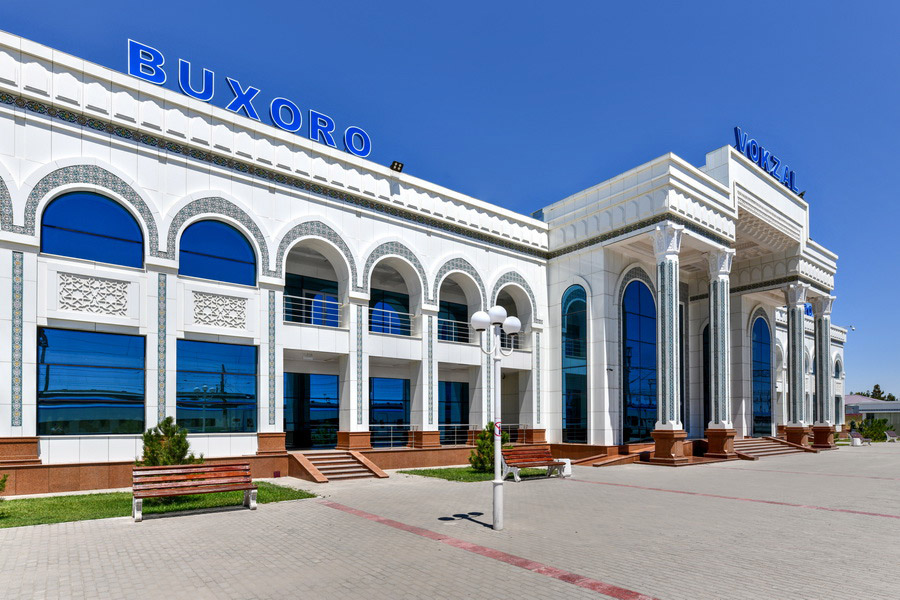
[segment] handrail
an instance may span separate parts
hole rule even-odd
[[[340,327],[344,311],[343,309],[345,305],[333,300],[289,295],[284,295],[284,322],[308,324],[330,327]]]
[[[381,333],[405,336],[411,336],[415,317],[413,314],[390,310],[369,307],[369,331],[375,333]]]
[[[384,447],[406,447],[410,445],[410,432],[412,428],[411,424],[370,424],[369,428],[370,436],[370,443],[373,448]]]
[[[469,323],[438,317],[438,340],[460,343],[472,343],[471,328]]]

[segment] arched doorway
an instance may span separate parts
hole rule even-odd
[[[623,409],[623,443],[647,442],[652,439],[651,434],[656,422],[657,400],[656,307],[651,291],[643,282],[636,280],[628,284],[623,295],[622,313]]]
[[[573,285],[566,290],[562,298],[561,316],[562,356],[562,438],[564,443],[587,443],[587,316],[586,312],[587,306],[585,289],[579,285]]]

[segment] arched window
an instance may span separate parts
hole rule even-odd
[[[562,298],[562,385],[563,411],[562,434],[564,443],[587,443],[587,335],[586,292],[580,285],[573,285],[566,290]]]
[[[256,285],[256,258],[252,247],[244,235],[233,227],[219,221],[203,220],[195,223],[186,228],[181,236],[179,259],[179,274],[213,280],[252,286]]]
[[[842,374],[842,365],[840,359],[835,360],[834,371],[834,378],[836,379],[840,379]]]
[[[770,328],[765,319],[758,317],[753,324],[751,337],[752,349],[752,394],[753,416],[753,436],[772,436],[772,430],[771,339]]]
[[[43,213],[41,221],[41,252],[137,268],[143,267],[143,235],[138,223],[126,209],[115,201],[92,192],[72,192],[58,197],[47,206]]]
[[[641,281],[633,281],[626,287],[623,299],[622,314],[623,347],[622,351],[623,369],[623,443],[649,441],[656,421],[657,396],[656,313],[654,300],[649,288]]]

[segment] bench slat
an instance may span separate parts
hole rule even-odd
[[[173,465],[154,467],[133,467],[133,475],[142,476],[148,476],[174,474],[181,474],[199,472],[211,472],[235,470],[248,471],[250,470],[249,464],[224,464],[215,466],[193,465],[185,465],[173,466]]]
[[[218,471],[211,473],[189,473],[177,475],[147,476],[134,476],[132,480],[136,483],[165,482],[170,481],[197,480],[201,481],[205,479],[224,477],[249,477],[249,473],[245,471]]]
[[[152,489],[168,489],[226,484],[248,484],[252,481],[246,477],[230,477],[224,478],[209,479],[202,481],[181,481],[157,483],[139,483],[133,485],[133,489],[143,490]]]
[[[139,491],[134,494],[134,497],[140,499],[154,497],[179,496],[234,491],[254,490],[257,489],[255,485],[245,485],[216,486],[210,487],[157,490]]]

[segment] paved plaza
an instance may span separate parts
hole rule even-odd
[[[868,447],[674,469],[639,465],[605,468],[575,467],[572,480],[541,479],[506,484],[506,530],[497,533],[488,528],[491,511],[490,483],[456,483],[394,473],[387,480],[364,480],[318,485],[282,479],[318,493],[320,498],[260,506],[256,512],[241,509],[148,518],[141,525],[124,518],[0,530],[0,595],[4,598],[356,598],[375,599],[466,598],[768,598],[895,597],[900,587],[900,543],[900,444],[879,444]]]

